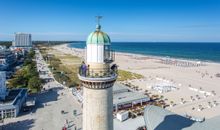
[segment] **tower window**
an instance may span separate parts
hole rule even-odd
[[[105,45],[104,48],[104,59],[106,60],[110,60],[110,46],[109,45]]]

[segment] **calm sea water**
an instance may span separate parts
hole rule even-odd
[[[179,58],[197,60],[207,61],[220,62],[220,43],[171,43],[165,42],[167,43],[153,42],[113,42],[111,48],[112,46],[112,49],[119,52],[123,52],[139,54],[157,56],[168,56],[174,58]],[[71,43],[70,42],[69,47],[78,48],[85,48],[86,44],[85,42],[79,42],[77,43]]]

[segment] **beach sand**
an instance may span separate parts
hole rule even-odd
[[[192,67],[185,67],[177,66],[169,64],[164,64],[160,63],[161,57],[146,56],[134,54],[122,53],[117,52],[115,58],[116,56],[115,63],[119,64],[119,69],[125,70],[140,74],[146,78],[140,79],[135,79],[128,82],[139,87],[143,91],[148,90],[151,94],[163,95],[167,103],[174,102],[175,106],[166,108],[178,114],[184,115],[186,114],[191,115],[197,117],[201,117],[210,118],[215,116],[220,115],[220,105],[215,105],[215,103],[220,104],[220,78],[216,77],[215,74],[220,73],[220,63],[203,62],[206,64],[204,66]],[[164,93],[160,93],[156,91],[149,88],[149,84],[161,82],[156,79],[168,80],[169,81],[178,88],[178,90],[174,90],[170,92]],[[75,55],[80,57],[84,57],[84,50],[75,48],[69,48],[66,43],[62,45],[58,45],[53,47],[55,49],[64,53],[69,54]],[[204,97],[204,92],[210,93],[214,90],[214,95],[209,95],[211,96]],[[199,112],[198,110],[200,104],[204,108]],[[190,90],[189,87],[197,89],[197,91]],[[181,99],[182,97],[185,103],[181,105]],[[212,108],[208,108],[208,101],[212,106]],[[195,100],[191,102],[191,95]]]

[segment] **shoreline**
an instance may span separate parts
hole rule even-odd
[[[118,55],[124,55],[141,58],[146,58],[160,60],[165,58],[169,58],[171,60],[176,60],[188,62],[201,62],[207,64],[220,64],[220,62],[207,60],[192,59],[188,58],[190,59],[184,58],[180,58],[165,56],[159,56],[151,55],[143,54],[133,53],[125,52],[115,51],[115,54]],[[63,44],[62,45],[70,49],[74,49],[79,51],[83,51],[85,49],[73,47],[68,46],[71,44],[65,43]]]
[[[199,59],[185,58],[175,57],[165,56],[161,56],[146,54],[142,54],[129,52],[115,51],[115,55],[116,54],[128,55],[133,56],[146,57],[154,59],[161,59],[168,58],[172,60],[179,60],[184,61],[197,62],[199,61],[205,63],[213,63],[220,64],[220,61],[204,60]],[[85,50],[82,48],[70,47],[70,44],[68,43],[63,43],[65,44],[61,44],[71,49],[71,48],[81,50]]]

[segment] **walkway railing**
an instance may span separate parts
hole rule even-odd
[[[82,66],[80,67],[79,68],[79,75],[83,77],[95,78],[99,78],[110,77],[116,75],[117,75],[118,72],[117,67],[111,67],[111,68],[106,70],[105,68],[105,70],[101,69],[95,69],[83,68]]]

